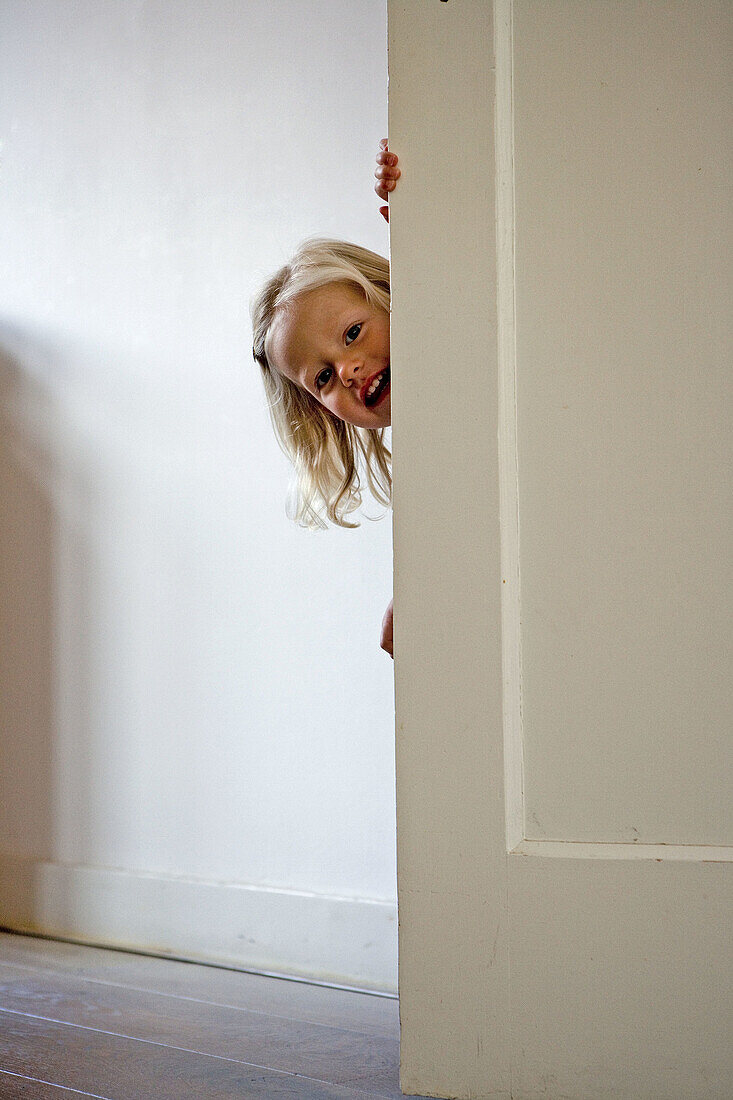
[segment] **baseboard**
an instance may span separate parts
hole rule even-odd
[[[10,929],[124,949],[128,949],[390,993],[397,992],[397,911],[395,902],[323,895],[236,883],[206,881],[134,871],[37,861],[0,854],[0,925]]]

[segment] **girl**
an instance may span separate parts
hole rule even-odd
[[[295,466],[297,500],[290,518],[308,528],[326,528],[325,518],[343,527],[357,527],[345,518],[362,504],[359,470],[363,466],[371,493],[387,507],[391,500],[391,454],[382,437],[391,422],[390,391],[389,316],[390,290],[388,260],[366,249],[340,241],[315,239],[304,242],[290,261],[270,278],[252,302],[253,356],[260,367],[276,438]],[[382,139],[377,159],[375,192],[386,201],[400,174],[395,155],[387,149],[387,139]],[[381,646],[392,656],[392,601],[383,618]],[[387,205],[379,210],[388,221]]]

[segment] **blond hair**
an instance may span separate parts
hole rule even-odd
[[[266,353],[267,338],[279,310],[307,291],[333,283],[348,283],[360,289],[369,303],[389,312],[390,304],[389,263],[385,258],[363,247],[338,240],[314,238],[302,242],[292,259],[268,280],[251,303],[254,359],[260,367],[273,427],[280,446],[295,466],[295,480],[287,508],[289,518],[309,529],[327,528],[324,516],[339,527],[359,527],[345,518],[363,504],[359,471],[363,466],[372,495],[386,507],[392,502],[391,453],[383,440],[385,428],[372,429],[359,427],[337,418],[310,394],[271,366]]]

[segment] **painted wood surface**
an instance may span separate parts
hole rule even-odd
[[[733,1080],[730,811],[730,552],[730,305],[730,5],[529,0],[451,3],[390,0],[390,141],[404,170],[391,209],[398,856],[403,1090],[446,1097],[590,1100],[728,1100]]]

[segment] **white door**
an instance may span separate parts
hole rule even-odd
[[[729,1100],[733,1097],[731,700],[732,510],[731,181],[733,3],[707,0],[389,0],[390,138],[404,171],[391,207],[396,706],[402,1089],[449,1097],[586,1100]]]

